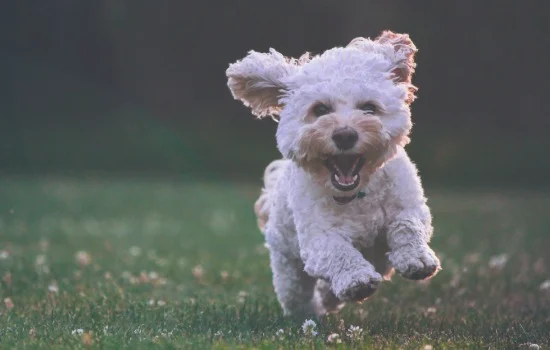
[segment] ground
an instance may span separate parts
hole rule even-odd
[[[274,348],[350,347],[365,348],[517,348],[537,344],[544,348],[550,345],[550,281],[550,234],[550,192],[478,190],[444,191],[428,188],[427,192],[434,216],[435,232],[433,247],[441,258],[443,270],[429,282],[410,282],[396,276],[391,283],[385,283],[371,299],[359,306],[346,307],[341,314],[315,323],[309,334],[304,334],[302,322],[285,319],[273,293],[267,251],[255,223],[252,207],[260,185],[164,181],[75,179],[3,179],[0,183],[0,348],[86,347],[107,348]]]

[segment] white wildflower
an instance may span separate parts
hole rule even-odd
[[[15,305],[14,304],[11,298],[10,299],[9,297],[4,299],[4,303],[7,309],[9,310],[13,309]]]
[[[282,329],[278,329],[280,330],[277,330],[276,334],[277,338],[281,339],[280,340],[284,339],[284,330]]]
[[[81,335],[85,332],[84,331],[83,329],[76,329],[72,331],[71,334],[74,335]]]
[[[550,280],[547,280],[542,283],[541,284],[539,288],[542,291],[550,291]]]
[[[166,329],[163,329],[160,334],[161,334],[162,337],[167,338],[171,337],[173,335],[173,331],[168,332]]]
[[[131,256],[136,257],[140,256],[142,253],[142,252],[141,248],[136,246],[132,246],[131,248],[130,246],[129,252]]]
[[[433,348],[433,346],[428,344],[429,345],[425,345],[423,348],[423,350],[432,350]]]
[[[86,266],[90,264],[92,260],[91,257],[91,256],[88,252],[84,251],[78,251],[75,255],[75,259],[80,266]]]
[[[153,271],[151,271],[150,273],[149,271],[148,277],[149,279],[155,281],[153,280],[157,280],[159,278],[159,274],[157,272]]]
[[[426,308],[425,313],[427,315],[431,314],[435,314],[437,311],[437,310],[434,306]]]
[[[503,268],[506,264],[509,258],[507,254],[499,254],[501,255],[494,256],[490,258],[489,263],[489,267],[493,269],[499,270]]]
[[[333,333],[328,336],[327,340],[329,343],[333,343],[338,344],[342,343],[342,341],[338,333]]]
[[[541,347],[537,344],[530,344],[529,346],[529,350],[539,350],[540,348]]]
[[[313,320],[309,319],[307,320],[305,320],[302,326],[302,330],[304,334],[305,335],[311,337],[315,336],[318,334],[316,330],[316,324]]]
[[[158,306],[164,306],[166,305],[166,301],[162,300],[158,300],[157,303]]]
[[[245,291],[239,291],[237,297],[237,299],[238,303],[243,304],[245,301],[248,295],[249,294]]]
[[[4,250],[0,251],[0,260],[4,260],[9,258],[10,255],[8,251]]]
[[[48,291],[53,293],[57,293],[59,292],[59,288],[56,282],[54,281],[50,283],[48,287]]]
[[[224,335],[222,331],[216,331],[218,332],[214,333],[214,337],[217,338],[223,338]]]
[[[35,260],[35,264],[37,267],[42,266],[46,264],[46,255],[42,254],[41,254],[37,256]]]
[[[358,326],[349,325],[351,326],[348,328],[347,335],[352,341],[358,340],[361,338],[363,331],[363,329]]]
[[[195,278],[198,279],[202,278],[203,274],[204,274],[204,270],[202,266],[200,265],[196,265],[196,266],[192,268],[192,273]]]

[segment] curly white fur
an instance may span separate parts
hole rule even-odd
[[[277,145],[285,159],[273,161],[264,173],[264,190],[255,205],[259,228],[264,232],[269,249],[275,291],[286,314],[303,316],[338,311],[345,301],[361,301],[371,295],[383,279],[389,278],[394,269],[406,278],[421,279],[430,277],[440,269],[439,260],[428,245],[432,232],[431,216],[416,169],[404,150],[412,124],[409,105],[414,99],[415,87],[411,84],[416,48],[407,35],[387,31],[375,40],[356,38],[346,47],[332,49],[312,58],[307,54],[298,59],[290,59],[273,50],[265,54],[254,52],[227,68],[228,84],[235,98],[242,100],[258,116],[280,114],[280,121],[277,131]],[[328,158],[343,155],[362,156],[366,164],[358,171],[359,179],[356,188],[344,191],[333,183],[334,174],[324,165]],[[358,139],[350,150],[341,150],[333,140],[334,131],[344,127],[358,131]],[[314,116],[311,108],[320,103],[330,106],[330,111],[322,116]],[[368,113],[358,110],[365,101],[377,106],[376,112]],[[342,195],[352,199],[345,206],[335,200]]]

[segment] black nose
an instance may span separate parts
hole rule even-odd
[[[352,148],[356,143],[358,139],[358,135],[356,131],[349,127],[340,128],[335,130],[332,135],[332,138],[337,147],[342,150],[347,150]]]

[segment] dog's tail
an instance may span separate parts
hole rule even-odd
[[[264,172],[262,193],[254,205],[254,211],[257,217],[257,223],[260,230],[263,234],[269,218],[269,214],[274,198],[274,190],[279,179],[286,166],[290,160],[280,159],[272,162],[267,166]]]

